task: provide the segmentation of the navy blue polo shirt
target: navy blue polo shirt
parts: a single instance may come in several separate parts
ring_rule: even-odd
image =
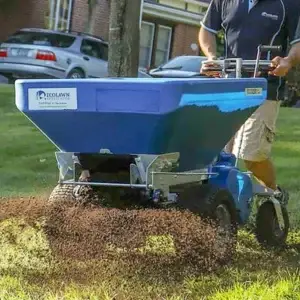
[[[212,0],[205,16],[201,24],[204,28],[213,33],[217,33],[223,29],[225,33],[225,57],[228,58],[240,57],[244,59],[256,59],[257,52],[257,48],[260,44],[265,45],[278,45],[282,46],[282,51],[274,53],[263,53],[260,59],[271,59],[278,55],[283,57],[287,55],[287,49],[289,45],[300,41],[300,32],[297,28],[300,16],[300,0]],[[283,99],[284,83],[285,79],[263,74],[268,80],[268,99],[273,100],[279,100]]]

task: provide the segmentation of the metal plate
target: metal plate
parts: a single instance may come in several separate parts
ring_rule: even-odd
[[[28,49],[18,48],[12,48],[10,52],[12,56],[15,56],[24,57],[28,56],[29,51]]]

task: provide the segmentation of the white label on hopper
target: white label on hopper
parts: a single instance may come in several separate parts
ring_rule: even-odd
[[[262,95],[263,90],[261,89],[263,88],[246,88],[245,90],[245,94],[248,96],[257,95],[255,96],[259,95]]]
[[[39,89],[35,88],[28,88],[28,109],[31,110],[72,110],[77,109],[77,88],[41,88]]]

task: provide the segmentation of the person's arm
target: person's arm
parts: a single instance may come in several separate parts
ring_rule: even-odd
[[[199,34],[199,42],[201,49],[204,54],[208,59],[209,60],[215,59],[217,55],[217,50],[216,35],[207,30],[203,27],[201,27]]]
[[[294,32],[293,33],[290,37],[291,43],[290,41],[291,47],[291,48],[287,57],[287,58],[292,66],[292,67],[300,63],[300,5],[298,8],[298,14],[296,15],[297,19],[297,25],[295,25],[296,23],[296,21],[292,22],[290,30],[290,33]],[[295,27],[296,29],[293,28]]]
[[[300,6],[297,2],[293,2],[293,7],[291,5],[287,11],[287,15],[286,24],[291,47],[287,56],[282,58],[277,56],[272,61],[272,66],[276,68],[270,73],[273,75],[282,77],[287,75],[290,70],[295,66],[300,63]]]
[[[217,54],[217,48],[216,35],[222,28],[221,23],[222,25],[221,10],[222,0],[212,0],[206,14],[201,23],[201,28],[199,32],[199,42],[201,49],[204,54],[209,60],[215,58]]]
[[[290,63],[292,67],[293,67],[300,63],[300,38],[298,41],[293,44],[291,48],[287,57],[287,59]]]

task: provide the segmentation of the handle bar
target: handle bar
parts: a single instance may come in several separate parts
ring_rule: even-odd
[[[225,59],[223,60],[207,60],[202,62],[202,71],[206,72],[209,71],[222,72],[224,75],[228,72],[234,72],[238,71],[237,73],[237,77],[241,77],[241,73],[243,72],[250,73],[255,73],[256,64],[256,60],[243,60],[237,61],[240,59]],[[271,67],[271,61],[269,60],[262,60],[264,61],[260,61],[259,65],[261,71],[270,71],[274,69],[274,67]]]
[[[274,52],[278,51],[278,52],[282,50],[282,46],[272,46],[260,45],[259,47],[258,45],[258,50],[260,50],[260,52],[263,52],[276,51]]]
[[[237,59],[225,59],[221,60],[206,60],[202,62],[203,70],[219,71],[225,65],[227,70],[233,71],[229,69],[231,69],[231,68],[235,69]],[[254,71],[255,66],[256,64],[256,60],[242,60],[242,69],[248,71]],[[261,60],[260,62],[260,66],[264,69],[268,69],[273,68],[269,65],[271,65],[271,60]]]
[[[261,61],[260,58],[262,52],[277,51],[281,51],[282,47],[280,46],[275,46],[259,45],[257,48],[257,55],[256,60],[244,60],[241,58],[236,58],[219,60],[203,61],[202,64],[202,71],[214,71],[221,72],[224,76],[229,70],[230,72],[235,71],[236,73],[236,78],[242,77],[242,71],[249,72],[249,73],[254,72],[253,78],[257,76],[259,67],[265,71],[270,71],[274,69],[271,65],[271,60],[265,60]]]
[[[257,49],[257,53],[256,62],[254,73],[254,76],[255,78],[258,72],[260,61],[261,53],[264,52],[281,51],[282,49],[282,47],[280,46],[275,46],[259,45]]]

